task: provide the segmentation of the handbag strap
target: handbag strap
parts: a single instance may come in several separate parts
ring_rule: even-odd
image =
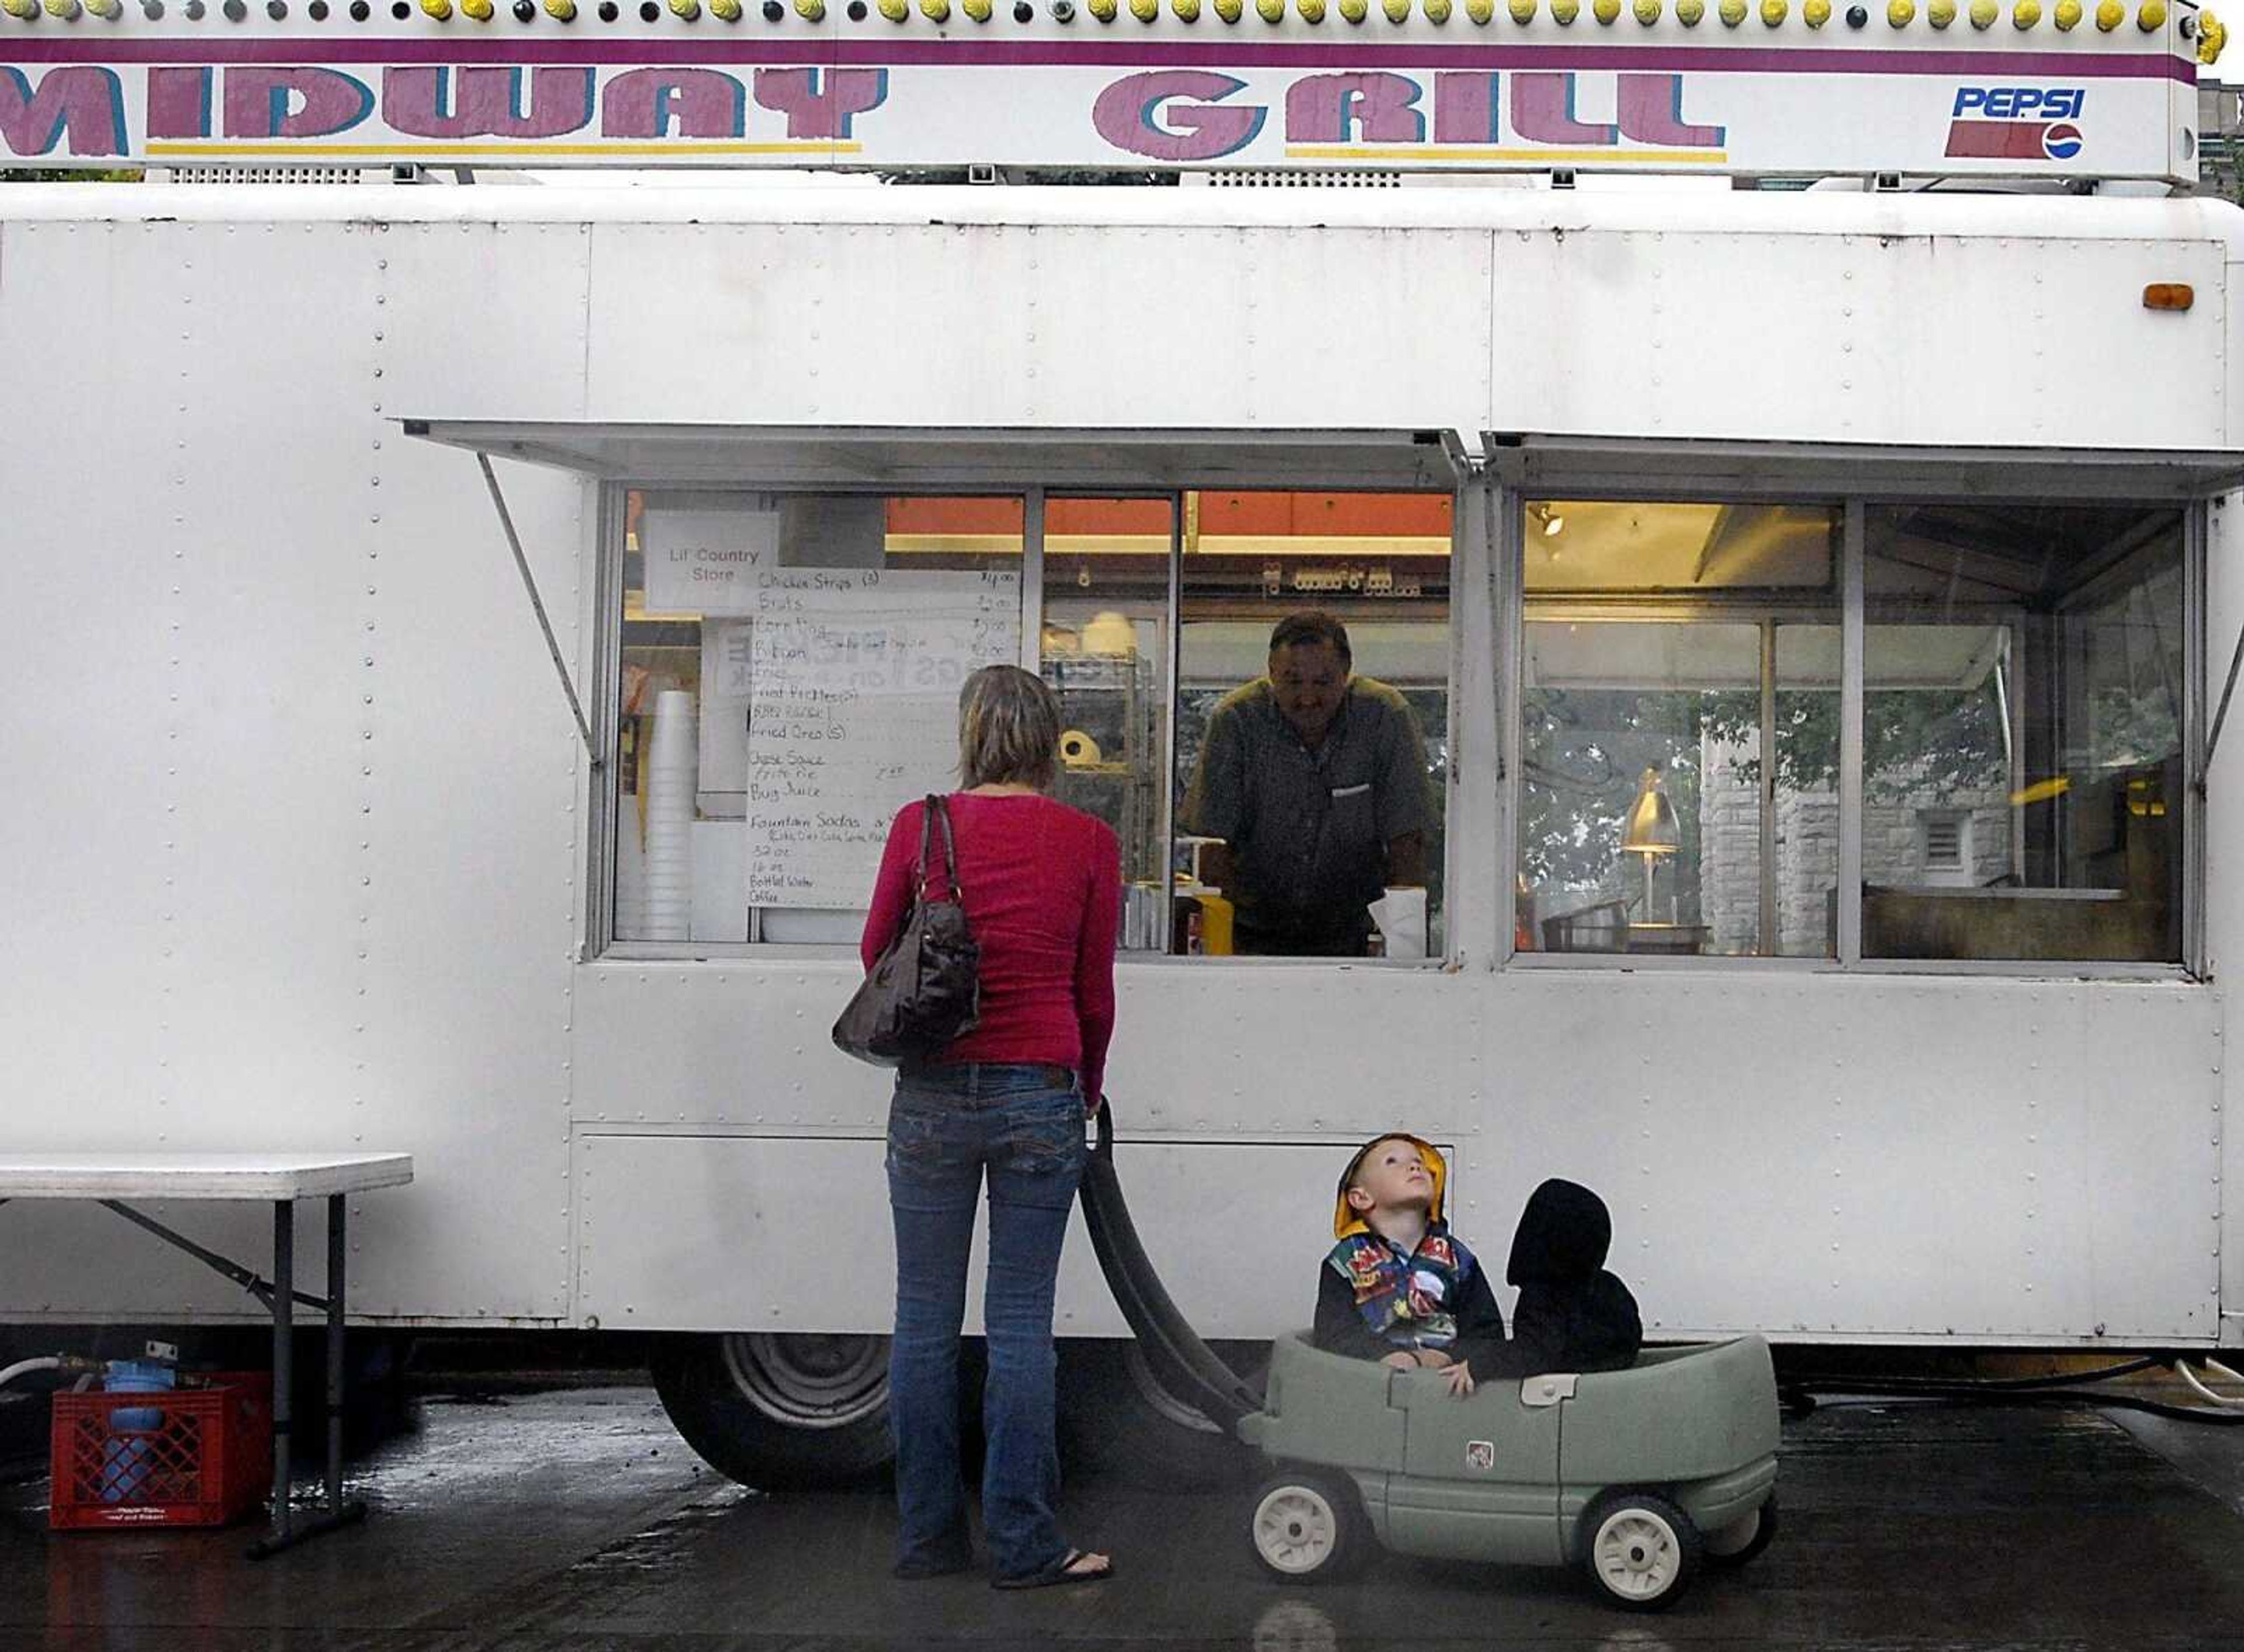
[[[915,899],[923,899],[926,889],[931,825],[939,821],[942,828],[944,867],[948,889],[951,901],[963,904],[963,895],[958,882],[954,832],[943,797],[931,793],[924,798],[922,829],[915,883]]]

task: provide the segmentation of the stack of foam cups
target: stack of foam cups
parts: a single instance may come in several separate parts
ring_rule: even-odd
[[[655,940],[684,940],[689,938],[692,897],[692,829],[696,810],[697,755],[694,698],[686,691],[669,690],[658,697],[642,783],[647,788],[644,863],[645,877],[645,938]]]

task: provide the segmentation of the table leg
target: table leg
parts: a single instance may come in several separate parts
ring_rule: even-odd
[[[328,1197],[326,1366],[328,1423],[327,1509],[331,1515],[342,1508],[342,1469],[345,1361],[345,1303],[347,1215],[345,1196],[338,1195]]]
[[[290,1492],[292,1447],[294,1210],[294,1201],[276,1201],[274,1208],[273,1393],[274,1475],[269,1540],[277,1546],[287,1543],[291,1529]]]
[[[289,1442],[292,1426],[294,1204],[276,1204],[274,1259],[274,1513],[269,1534],[251,1546],[249,1557],[260,1560],[323,1533],[364,1520],[368,1511],[364,1501],[341,1500],[341,1482],[347,1218],[344,1195],[329,1195],[328,1211],[328,1268],[326,1358],[327,1429],[326,1506],[316,1517],[300,1521],[292,1519],[288,1505]]]

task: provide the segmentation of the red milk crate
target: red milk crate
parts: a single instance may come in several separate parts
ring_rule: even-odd
[[[272,1472],[271,1378],[268,1372],[220,1373],[204,1379],[209,1385],[149,1392],[57,1393],[52,1398],[51,1529],[228,1525],[258,1506],[270,1492]]]

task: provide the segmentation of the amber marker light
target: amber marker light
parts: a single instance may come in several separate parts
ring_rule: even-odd
[[[2152,283],[2143,288],[2143,305],[2149,309],[2187,313],[2193,305],[2193,287],[2186,283]]]

